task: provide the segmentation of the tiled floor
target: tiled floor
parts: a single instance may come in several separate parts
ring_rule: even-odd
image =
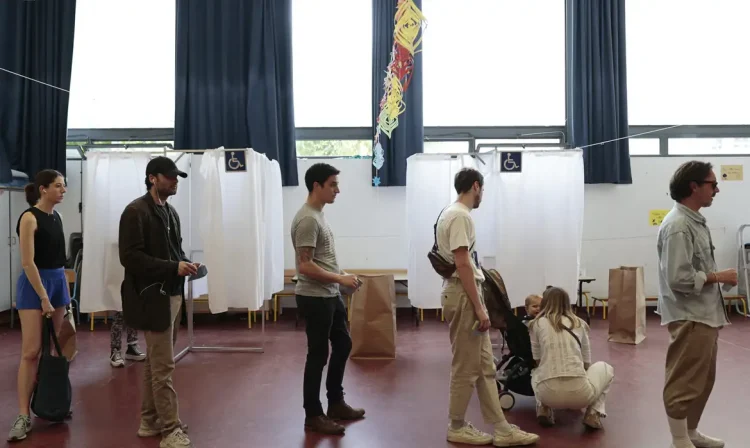
[[[175,379],[182,419],[190,425],[190,433],[197,448],[271,447],[278,448],[307,447],[367,448],[374,447],[449,447],[445,439],[450,353],[445,325],[431,319],[418,328],[408,320],[398,321],[398,358],[393,361],[349,361],[345,385],[349,403],[367,408],[367,419],[350,425],[343,438],[326,438],[304,433],[301,403],[302,372],[305,358],[305,338],[303,328],[295,329],[293,320],[267,325],[265,354],[190,353],[178,366]],[[532,399],[520,396],[514,409],[507,413],[509,421],[543,435],[538,447],[668,448],[669,438],[661,398],[667,333],[655,320],[649,320],[647,341],[638,346],[617,345],[606,342],[606,323],[597,318],[593,322],[592,344],[595,357],[615,365],[616,377],[608,404],[609,415],[602,432],[586,434],[576,413],[558,413],[558,427],[544,430],[535,423]],[[137,437],[141,364],[130,364],[124,369],[112,369],[108,363],[109,332],[101,323],[95,333],[82,328],[79,337],[80,354],[70,368],[74,394],[74,419],[67,424],[51,426],[37,419],[29,438],[15,446],[94,448],[158,447],[158,439],[144,440]],[[746,386],[750,368],[750,323],[734,316],[735,324],[721,332],[718,380],[701,426],[704,432],[723,437],[729,447],[747,446],[745,408],[750,399],[750,391]],[[0,330],[0,430],[7,431],[16,413],[16,371],[21,333],[5,328]],[[198,344],[253,344],[259,342],[259,327],[247,331],[240,322],[218,326],[199,325],[196,332]],[[484,429],[476,399],[470,405],[469,418]]]

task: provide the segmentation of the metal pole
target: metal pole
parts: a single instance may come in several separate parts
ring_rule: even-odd
[[[265,339],[265,314],[261,305],[262,326],[261,333],[261,347],[236,347],[214,346],[196,346],[195,343],[193,319],[194,317],[194,295],[192,282],[188,282],[188,290],[186,302],[188,323],[188,346],[179,353],[175,358],[176,363],[189,353],[194,352],[216,352],[229,353],[234,352],[257,353],[264,353]],[[189,260],[193,260],[195,254],[203,251],[193,249],[192,234],[192,183],[188,181],[188,221],[189,225],[188,230],[188,237],[190,248]],[[172,150],[174,151],[188,153],[204,153],[212,150]],[[192,176],[192,157],[190,157],[188,170],[190,179]],[[223,151],[229,151],[228,148]]]
[[[737,236],[737,240],[740,260],[741,258],[740,266],[741,272],[737,274],[742,276],[743,281],[744,279],[745,299],[747,301],[750,296],[750,287],[748,281],[748,274],[747,253],[744,246],[744,239],[743,235],[745,228],[750,227],[748,224],[744,224],[739,227]],[[748,314],[741,310],[739,301],[736,301],[735,306],[738,313],[748,318]],[[739,288],[738,289],[738,293],[740,293]]]

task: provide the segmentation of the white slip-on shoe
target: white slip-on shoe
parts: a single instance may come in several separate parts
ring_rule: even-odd
[[[691,441],[696,448],[722,448],[726,445],[723,440],[711,437],[704,434],[697,430],[696,430],[691,434],[689,436]]]
[[[504,447],[525,446],[535,444],[540,439],[539,435],[523,431],[517,425],[511,425],[511,431],[507,433],[501,433],[496,431],[494,435],[493,445],[497,447]]]

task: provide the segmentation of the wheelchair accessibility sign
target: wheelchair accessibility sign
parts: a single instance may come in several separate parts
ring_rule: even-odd
[[[520,173],[522,170],[522,152],[517,151],[515,152],[501,152],[501,172],[516,172]]]
[[[246,150],[238,150],[236,151],[232,150],[230,151],[225,151],[225,172],[247,172],[246,159]]]

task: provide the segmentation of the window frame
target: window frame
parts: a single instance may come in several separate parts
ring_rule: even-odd
[[[424,141],[459,140],[469,140],[476,150],[476,140],[495,139],[520,139],[559,137],[562,143],[567,143],[567,135],[564,126],[535,127],[424,127]],[[629,131],[630,138],[657,138],[661,141],[659,155],[631,155],[631,157],[686,157],[681,155],[670,154],[668,142],[669,138],[750,138],[750,125],[682,125],[664,125],[630,126]],[[67,140],[69,144],[82,142],[88,145],[103,141],[112,141],[125,142],[130,141],[145,142],[173,140],[174,130],[169,128],[140,129],[136,128],[118,129],[69,129]],[[374,135],[370,127],[355,127],[353,128],[296,128],[296,140],[364,140],[373,139]],[[744,155],[732,154],[717,154],[707,153],[694,156],[716,156],[739,157]]]

